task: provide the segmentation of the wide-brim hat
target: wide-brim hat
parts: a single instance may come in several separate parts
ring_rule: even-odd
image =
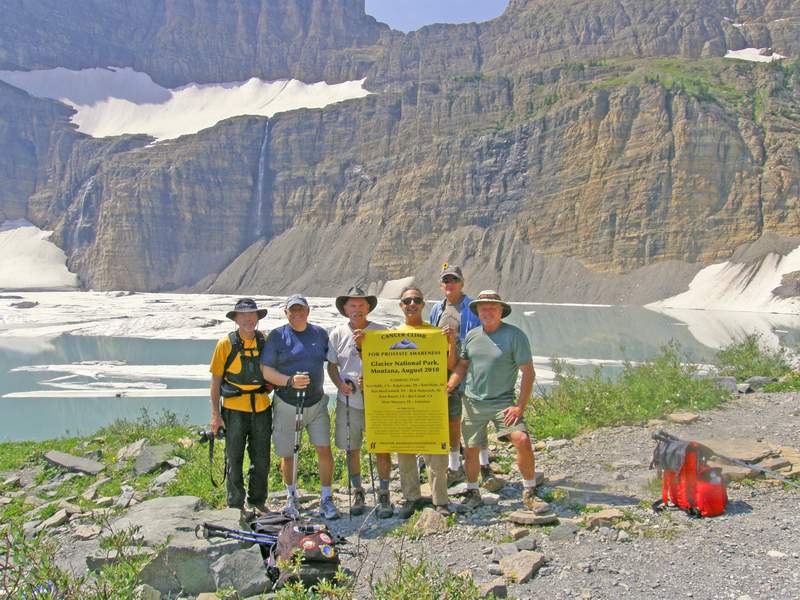
[[[336,298],[335,303],[337,309],[343,316],[348,317],[344,311],[344,305],[349,299],[358,298],[362,298],[366,300],[369,306],[369,313],[377,306],[377,297],[373,295],[368,295],[360,288],[356,286],[352,286],[345,295],[339,296]]]
[[[503,301],[497,292],[493,290],[484,290],[479,293],[476,299],[470,302],[469,308],[473,314],[478,315],[477,306],[482,303],[495,303],[499,304],[503,307],[502,318],[507,317],[511,312],[511,307],[507,302]]]
[[[242,298],[237,301],[234,309],[226,313],[226,317],[231,320],[235,320],[237,313],[251,313],[255,312],[259,321],[267,315],[267,309],[259,309],[255,301],[250,298]]]

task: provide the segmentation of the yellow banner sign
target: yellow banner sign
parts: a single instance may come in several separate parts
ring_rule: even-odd
[[[363,375],[367,449],[374,453],[394,452],[418,454],[444,454],[448,452],[449,439],[446,385],[447,377],[447,341],[439,329],[397,330],[367,331],[362,346]]]

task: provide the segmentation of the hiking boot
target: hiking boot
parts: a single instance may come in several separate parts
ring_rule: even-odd
[[[365,497],[365,492],[363,488],[358,487],[353,489],[353,501],[352,505],[350,509],[350,514],[354,516],[358,516],[364,513],[366,508]]]
[[[260,516],[268,513],[269,511],[265,504],[266,503],[252,503],[248,501],[245,505],[245,510],[252,512],[256,516]]]
[[[320,504],[319,509],[319,515],[323,518],[329,520],[334,520],[339,518],[339,512],[333,501],[332,496],[328,496],[323,498]]]
[[[522,502],[530,510],[537,514],[542,514],[550,512],[550,505],[546,502],[540,499],[535,496],[535,488],[526,488],[523,492]]]
[[[462,465],[456,470],[452,470],[448,468],[447,475],[447,484],[448,488],[454,485],[465,481],[466,477],[465,472]]]
[[[376,512],[378,519],[384,519],[391,518],[394,512],[392,502],[391,504],[389,491],[378,491],[378,506]]]
[[[298,501],[297,497],[293,495],[288,495],[287,498],[286,503],[281,511],[283,515],[293,519],[298,519],[300,516]]]
[[[423,499],[421,498],[416,500],[410,501],[404,501],[398,509],[398,516],[403,519],[407,519],[413,515],[416,511],[424,507],[428,503]]]
[[[474,510],[478,508],[483,505],[483,502],[479,490],[473,489],[468,489],[462,500],[461,505],[465,508],[469,510]]]
[[[505,485],[504,481],[495,476],[488,465],[483,465],[480,470],[481,474],[481,487],[491,492],[496,492],[503,488]]]
[[[443,516],[448,517],[451,515],[451,512],[448,505],[436,505],[434,508],[436,512]]]

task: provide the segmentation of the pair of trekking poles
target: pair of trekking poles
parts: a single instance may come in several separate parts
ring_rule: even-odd
[[[298,401],[295,407],[295,432],[293,454],[292,479],[292,486],[296,493],[298,463],[303,425],[303,413],[306,396],[306,388],[298,390]],[[351,449],[350,394],[345,395],[346,413],[346,426],[347,440],[346,455],[348,498],[348,516],[352,519],[351,508],[352,510]],[[375,487],[374,471],[372,455],[368,455],[373,495],[377,505],[377,495]],[[348,384],[352,390],[356,390],[355,384],[349,379],[345,379],[344,383]],[[296,375],[308,375],[308,372],[297,372]]]

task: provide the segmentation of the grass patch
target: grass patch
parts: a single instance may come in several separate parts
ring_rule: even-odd
[[[537,439],[553,438],[571,438],[583,432],[601,427],[637,423],[681,409],[699,410],[713,408],[729,398],[729,393],[719,388],[713,381],[696,377],[697,367],[687,363],[678,346],[674,343],[664,347],[655,359],[637,366],[626,362],[622,374],[615,380],[604,377],[598,367],[589,377],[578,377],[573,367],[556,359],[552,361],[557,386],[532,402],[528,419],[534,426]]]
[[[774,382],[766,385],[763,389],[766,392],[779,392],[800,391],[800,373],[792,373],[789,375],[784,377],[782,381]]]
[[[415,562],[411,562],[399,556],[394,570],[377,582],[373,588],[374,597],[379,600],[476,600],[482,597],[474,581],[468,577],[461,577],[432,561],[423,559]]]
[[[791,366],[788,359],[788,350],[784,347],[772,348],[765,344],[759,334],[752,334],[746,336],[741,340],[725,347],[717,353],[716,364],[721,374],[736,377],[737,381],[743,381],[752,376],[780,377],[791,372]]]

